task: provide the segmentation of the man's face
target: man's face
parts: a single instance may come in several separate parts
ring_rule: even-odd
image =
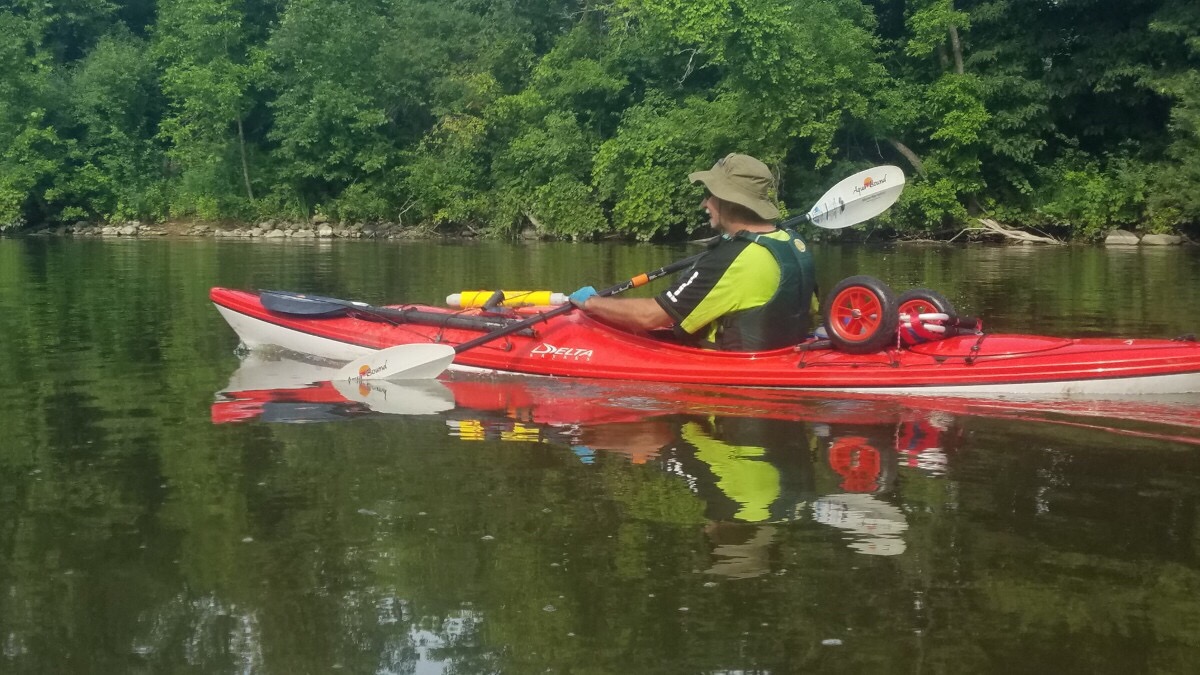
[[[720,204],[719,200],[706,190],[700,205],[708,214],[710,219],[710,225],[718,231],[722,231],[720,212]]]

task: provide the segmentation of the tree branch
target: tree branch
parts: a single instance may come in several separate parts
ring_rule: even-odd
[[[922,161],[918,155],[899,140],[891,137],[887,138],[889,144],[908,160],[918,175],[924,176],[925,172]]]

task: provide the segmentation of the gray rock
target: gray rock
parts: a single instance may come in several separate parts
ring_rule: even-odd
[[[263,237],[272,239],[277,238],[284,238],[286,235],[283,230],[277,228],[267,232]]]
[[[1122,229],[1116,229],[1109,233],[1104,242],[1105,246],[1112,246],[1137,245],[1139,240],[1136,234]]]
[[[318,229],[315,236],[322,238],[331,237],[334,235],[334,231],[332,227],[326,224],[322,224]]]
[[[1177,235],[1161,234],[1148,234],[1142,237],[1140,244],[1148,246],[1168,246],[1181,245],[1184,241],[1182,237]]]
[[[118,233],[121,236],[133,236],[137,234],[138,230],[137,226],[130,224],[119,228]]]

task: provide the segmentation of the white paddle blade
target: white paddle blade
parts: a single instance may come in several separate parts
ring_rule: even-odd
[[[453,409],[456,405],[452,393],[440,382],[433,380],[416,380],[403,383],[398,383],[381,380],[361,380],[356,382],[348,380],[334,380],[331,385],[346,399],[360,403],[375,412],[397,415],[430,415]]]
[[[839,229],[863,222],[878,215],[895,203],[903,189],[905,182],[904,172],[896,166],[886,165],[872,168],[853,175],[841,181],[822,196],[808,213],[810,222],[824,229]]]
[[[258,390],[302,388],[317,382],[325,381],[334,376],[338,371],[336,367],[290,358],[276,350],[255,350],[244,357],[236,370],[230,377],[228,385],[217,394]]]
[[[396,346],[377,351],[351,362],[338,371],[334,379],[355,382],[370,380],[384,380],[395,381],[429,379],[437,377],[451,364],[455,355],[455,349],[449,345],[428,343],[403,345]]]

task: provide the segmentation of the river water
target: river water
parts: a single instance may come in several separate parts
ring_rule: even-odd
[[[458,376],[411,391],[397,409],[353,403],[326,386],[303,386],[317,367],[268,354],[245,354],[206,298],[210,286],[303,290],[376,303],[403,300],[437,303],[460,289],[604,286],[695,252],[695,248],[594,244],[279,242],[0,239],[0,673],[569,673],[1196,672],[1200,656],[1200,398],[1035,403],[739,394],[718,390]],[[1170,337],[1200,329],[1200,252],[1193,249],[910,247],[816,244],[823,288],[851,274],[873,274],[899,289],[934,287],[993,331]]]

